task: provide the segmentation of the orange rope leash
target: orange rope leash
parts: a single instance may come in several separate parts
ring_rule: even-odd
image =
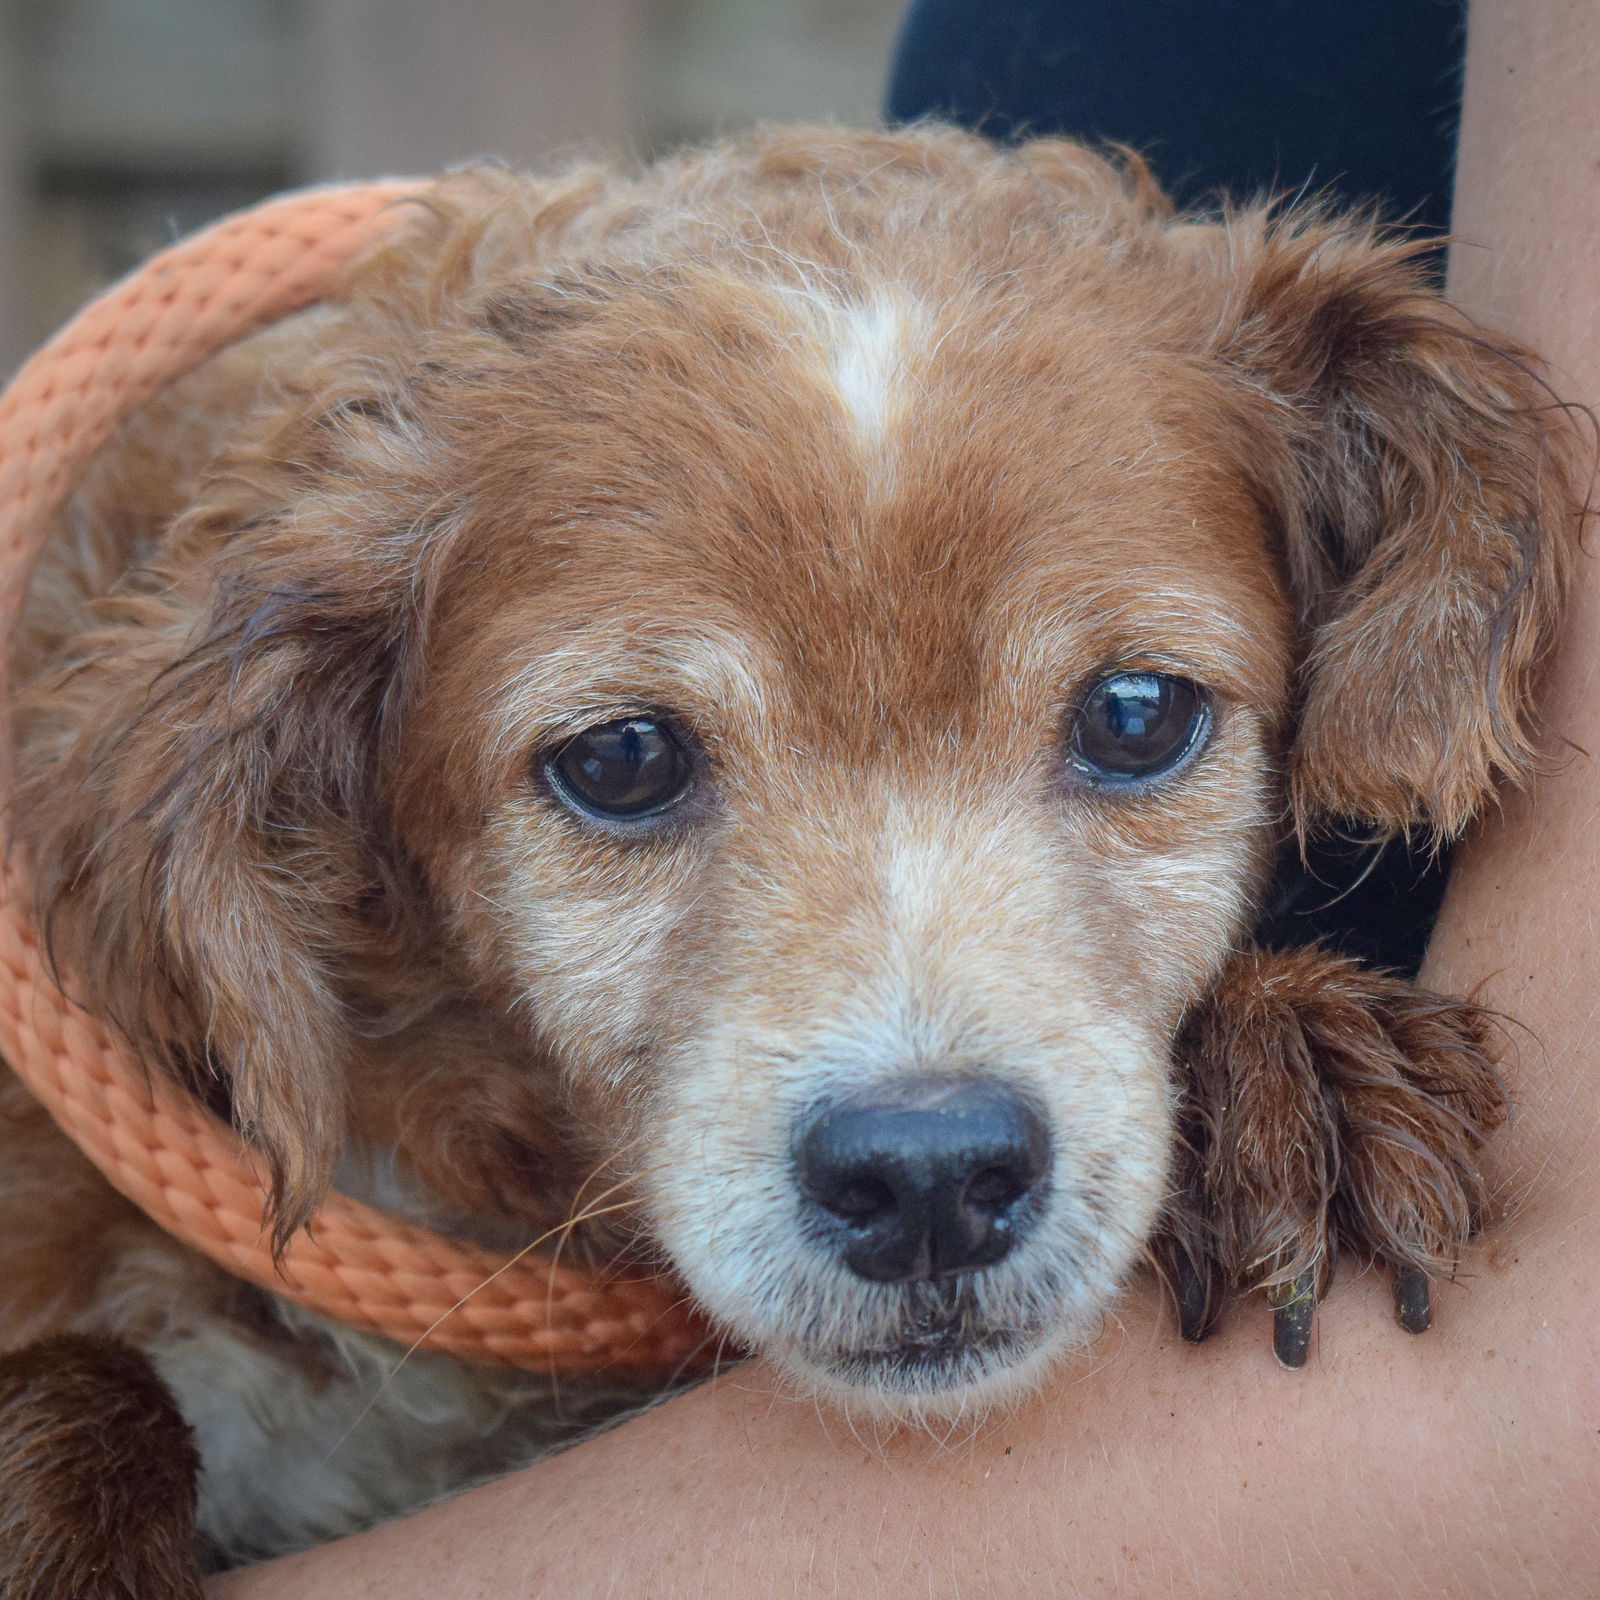
[[[341,1322],[470,1359],[560,1373],[667,1375],[696,1358],[707,1331],[668,1285],[655,1280],[601,1282],[530,1254],[516,1260],[452,1241],[334,1193],[275,1267],[263,1242],[264,1188],[253,1160],[232,1132],[133,1055],[125,1044],[64,996],[45,968],[35,942],[28,887],[12,854],[0,871],[0,1046],[7,1061],[106,1178],[161,1226],[241,1277]],[[404,221],[402,200],[421,191],[419,183],[391,182],[292,193],[236,215],[163,252],[89,305],[25,366],[0,401],[0,652],[7,642],[36,555],[78,473],[130,413],[159,387],[272,321],[336,293],[351,267]],[[0,747],[9,752],[9,716],[0,711]]]

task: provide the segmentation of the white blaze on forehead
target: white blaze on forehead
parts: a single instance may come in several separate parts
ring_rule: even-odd
[[[902,290],[880,287],[865,298],[847,299],[818,290],[785,291],[784,299],[803,308],[817,354],[821,357],[828,387],[834,392],[864,444],[880,446],[902,413],[910,386],[910,364],[925,341],[927,311],[915,297]]]
[[[883,439],[906,379],[905,360],[907,339],[913,331],[907,307],[898,299],[882,293],[866,303],[847,307],[839,317],[832,352],[831,366],[838,394],[863,435],[875,442]]]

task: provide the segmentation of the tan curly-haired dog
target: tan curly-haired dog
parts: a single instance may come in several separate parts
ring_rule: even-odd
[[[1265,1286],[1280,1303],[1279,1353],[1295,1361],[1338,1248],[1374,1253],[1396,1271],[1403,1322],[1426,1322],[1426,1275],[1448,1273],[1482,1206],[1477,1151],[1503,1105],[1474,1012],[1322,952],[1255,949],[1249,938],[1274,856],[1300,830],[1340,816],[1452,836],[1533,759],[1530,685],[1559,605],[1573,522],[1548,408],[1524,358],[1466,324],[1427,290],[1415,246],[1323,214],[1175,219],[1139,169],[1055,140],[1007,149],[935,128],[898,135],[773,132],[670,160],[634,178],[587,170],[549,182],[482,171],[440,180],[418,225],[363,272],[346,305],[302,316],[219,359],[145,409],[73,502],[32,603],[16,820],[52,946],[108,1017],[249,1137],[272,1165],[278,1237],[304,1222],[333,1178],[464,1235],[518,1243],[584,1209],[568,1249],[662,1257],[737,1341],[847,1404],[896,1415],[982,1409],[1087,1344],[1142,1256],[1163,1258],[1194,1336],[1230,1290]],[[0,1369],[0,1487],[20,1593],[100,1594],[80,1552],[190,1584],[185,1417],[198,1443],[204,1547],[233,1560],[332,1536],[502,1465],[584,1420],[582,1398],[420,1357],[368,1403],[388,1350],[275,1304],[172,1243],[114,1196],[13,1086],[0,1125],[0,1340],[36,1344]],[[82,1453],[85,1393],[119,1396],[131,1428]]]

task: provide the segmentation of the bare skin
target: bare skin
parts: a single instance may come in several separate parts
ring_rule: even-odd
[[[1273,1365],[1265,1307],[1240,1308],[1222,1334],[1195,1350],[1182,1345],[1152,1285],[1137,1286],[1101,1346],[1014,1414],[938,1440],[915,1434],[879,1438],[784,1392],[767,1368],[753,1363],[567,1454],[371,1534],[214,1582],[225,1600],[633,1596],[1168,1596],[1369,1600],[1375,1595],[1574,1599],[1600,1592],[1600,1547],[1591,1512],[1600,1488],[1600,1284],[1591,1266],[1600,1211],[1600,1051],[1593,1026],[1600,975],[1600,777],[1585,750],[1600,753],[1600,563],[1586,557],[1547,699],[1553,729],[1577,746],[1528,798],[1514,799],[1463,849],[1424,980],[1445,993],[1469,993],[1521,1021],[1506,1064],[1518,1115],[1493,1150],[1506,1213],[1466,1265],[1463,1284],[1437,1292],[1436,1331],[1415,1339],[1394,1327],[1386,1287],[1371,1275],[1343,1280],[1322,1312],[1309,1366],[1292,1374]],[[1562,394],[1600,403],[1600,25],[1591,0],[1483,0],[1473,7],[1451,286],[1458,303],[1551,355]]]

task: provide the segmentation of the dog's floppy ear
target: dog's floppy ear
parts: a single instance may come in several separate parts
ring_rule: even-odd
[[[16,840],[27,855],[50,951],[94,1006],[238,1125],[271,1169],[273,1238],[280,1247],[321,1201],[342,1148],[353,1004],[414,1009],[433,952],[417,939],[421,883],[391,841],[383,781],[438,569],[447,563],[464,506],[446,433],[473,436],[460,393],[526,360],[478,322],[485,285],[520,276],[605,191],[602,176],[584,169],[546,186],[487,169],[440,180],[399,246],[369,260],[341,303],[272,329],[190,374],[136,419],[91,472],[68,513],[70,564],[103,545],[127,555],[130,528],[156,565],[125,580],[85,634],[79,572],[59,588],[76,597],[56,623],[39,623],[41,661],[64,655],[65,667],[33,682],[19,702]],[[116,581],[112,571],[89,581],[94,594]]]
[[[236,1124],[271,1170],[274,1232],[279,1245],[309,1216],[327,1188],[342,1141],[351,1020],[346,1014],[352,972],[394,948],[392,874],[374,781],[404,654],[404,552],[393,528],[334,528],[309,476],[322,420],[309,423],[234,466],[171,526],[170,543],[209,554],[114,601],[108,625],[77,640],[66,669],[30,688],[21,705],[16,834],[30,861],[48,947],[93,1005]],[[285,493],[284,471],[307,476],[300,502]],[[355,415],[345,431],[376,433],[379,424]],[[103,518],[118,507],[79,507],[79,515]]]
[[[1265,431],[1288,443],[1261,483],[1307,632],[1302,711],[1290,777],[1300,827],[1336,816],[1359,817],[1390,831],[1419,826],[1452,837],[1480,810],[1498,780],[1525,781],[1535,764],[1538,727],[1530,698],[1565,587],[1577,525],[1569,468],[1567,420],[1523,351],[1480,330],[1428,290],[1423,242],[1387,238],[1360,224],[1278,218],[1256,211],[1234,217],[1222,231],[1238,297],[1222,327],[1221,353],[1270,409]]]

